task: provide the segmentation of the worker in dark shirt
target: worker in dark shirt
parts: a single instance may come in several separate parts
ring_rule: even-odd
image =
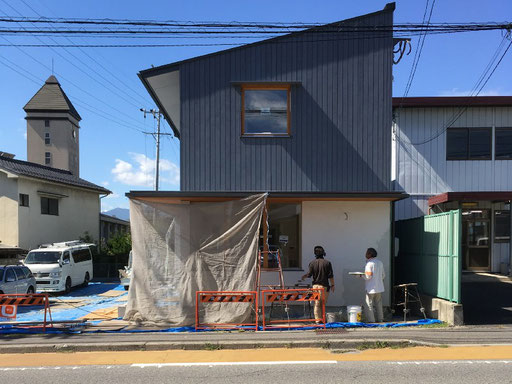
[[[315,259],[309,265],[308,273],[302,276],[302,280],[311,277],[313,278],[312,284],[313,288],[318,289],[323,288],[323,293],[322,300],[316,301],[314,309],[315,320],[318,325],[322,320],[322,302],[326,303],[330,289],[333,293],[335,288],[332,265],[329,261],[324,259],[326,253],[322,246],[315,246],[314,249]]]

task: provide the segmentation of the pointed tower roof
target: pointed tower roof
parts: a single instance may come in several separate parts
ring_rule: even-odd
[[[23,108],[27,112],[42,111],[61,112],[68,112],[78,120],[82,119],[63,90],[55,76],[51,75],[46,81],[45,83]]]

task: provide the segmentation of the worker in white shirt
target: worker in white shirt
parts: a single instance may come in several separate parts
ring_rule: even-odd
[[[365,268],[365,272],[364,276],[365,280],[366,296],[366,316],[367,322],[373,323],[377,318],[377,322],[382,322],[383,320],[382,294],[384,291],[384,280],[385,276],[383,263],[380,260],[376,259],[377,255],[377,251],[373,248],[368,248],[365,255],[367,260]]]

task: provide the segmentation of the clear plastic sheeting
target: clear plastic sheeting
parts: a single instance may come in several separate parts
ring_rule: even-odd
[[[249,291],[255,288],[259,230],[267,195],[259,194],[240,200],[222,202],[158,203],[136,200],[130,200],[130,214],[133,254],[133,269],[128,298],[125,320],[147,323],[180,326],[192,326],[195,322],[195,309],[196,291]],[[246,303],[207,303],[201,306],[200,316],[203,323],[244,323],[254,316],[254,306]]]

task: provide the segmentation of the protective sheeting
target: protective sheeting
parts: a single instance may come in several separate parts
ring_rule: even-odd
[[[249,291],[255,288],[259,230],[267,195],[262,193],[244,199],[225,202],[197,203],[157,203],[135,200],[130,200],[130,215],[133,256],[133,272],[129,292],[125,320],[147,323],[166,324],[177,326],[192,326],[195,322],[195,309],[196,291]],[[201,308],[200,317],[202,323],[241,323],[249,321],[254,314],[254,305],[243,303],[206,303]]]

